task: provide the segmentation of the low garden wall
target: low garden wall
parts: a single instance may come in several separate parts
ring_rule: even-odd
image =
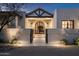
[[[49,43],[52,43],[56,41],[60,41],[60,40],[64,39],[68,40],[69,43],[73,43],[74,40],[78,37],[79,37],[79,30],[75,29],[48,29],[48,39]]]

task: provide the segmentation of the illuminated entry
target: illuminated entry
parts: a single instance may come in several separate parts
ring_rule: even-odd
[[[45,27],[43,22],[39,21],[37,23],[36,21],[35,28],[35,34],[43,34],[44,32],[44,27]]]

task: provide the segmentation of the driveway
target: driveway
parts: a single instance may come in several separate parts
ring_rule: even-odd
[[[79,56],[79,47],[75,46],[65,47],[61,47],[47,46],[29,46],[25,47],[13,48],[11,48],[9,49],[9,46],[8,48],[9,50],[5,49],[3,52],[3,50],[1,51],[0,49],[0,55],[3,55],[8,56],[6,55],[13,56]],[[6,46],[6,48],[7,48],[7,47]]]

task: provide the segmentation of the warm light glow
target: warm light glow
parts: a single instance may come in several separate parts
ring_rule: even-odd
[[[79,29],[79,20],[75,20],[74,23],[75,29]]]
[[[71,20],[63,20],[62,23],[62,28],[65,29],[72,29],[73,27],[74,22]]]
[[[9,38],[11,39],[14,38],[19,30],[20,29],[16,29],[10,28],[12,29],[7,29],[7,33]]]
[[[67,47],[66,45],[62,44],[53,44],[54,47],[64,47],[62,48]]]
[[[49,45],[55,47],[59,48],[63,48],[70,47],[69,45],[60,44],[62,43],[59,41],[55,41],[53,42]]]
[[[36,22],[40,21],[44,23],[46,29],[47,28],[54,28],[55,26],[55,22],[53,18],[26,18],[25,21],[25,28],[34,29],[35,27]]]
[[[26,46],[26,43],[28,43],[24,40],[18,40],[16,44],[13,44],[13,46],[17,47],[21,47]]]

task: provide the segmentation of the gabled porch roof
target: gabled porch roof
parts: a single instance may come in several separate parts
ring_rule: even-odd
[[[52,18],[51,17],[53,18],[53,14],[49,13],[50,12],[43,10],[45,9],[39,8],[36,9],[32,11],[27,14],[26,13],[26,17],[41,17],[39,18],[44,17]]]

